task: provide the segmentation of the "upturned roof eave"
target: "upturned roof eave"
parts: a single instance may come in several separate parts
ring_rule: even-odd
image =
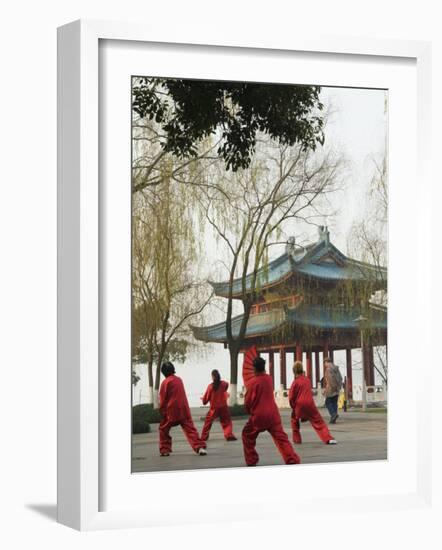
[[[253,291],[260,290],[266,290],[282,283],[292,276],[300,276],[305,278],[323,281],[361,282],[370,282],[370,277],[363,278],[355,277],[343,277],[338,279],[319,274],[310,274],[302,272],[301,267],[309,264],[319,265],[313,260],[317,254],[322,251],[334,253],[344,264],[367,270],[376,274],[373,280],[373,284],[386,286],[386,281],[383,280],[383,275],[387,276],[387,268],[383,266],[378,266],[350,258],[341,252],[334,244],[329,241],[320,241],[305,248],[305,254],[297,261],[289,256],[286,252],[268,264],[268,266],[259,270],[258,275],[276,268],[280,264],[288,260],[289,269],[279,278],[266,284],[261,284]],[[229,289],[230,281],[217,282],[209,281],[217,296],[228,298],[230,294]],[[243,291],[232,291],[232,298],[239,299],[243,296]],[[241,278],[235,278],[232,283],[233,288],[242,282]],[[250,294],[253,290],[246,288],[246,294]],[[251,276],[248,273],[246,280]]]

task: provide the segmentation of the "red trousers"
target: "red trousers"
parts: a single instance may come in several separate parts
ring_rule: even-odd
[[[206,443],[201,440],[197,431],[191,418],[187,419],[183,419],[178,421],[169,421],[165,418],[159,425],[159,441],[160,453],[170,453],[172,450],[172,439],[169,433],[172,427],[180,425],[192,449],[196,452],[201,448],[206,448]]]
[[[232,421],[231,419],[229,410],[227,406],[214,409],[211,408],[208,412],[206,416],[204,425],[201,434],[201,440],[206,441],[208,440],[211,427],[215,419],[219,418],[224,434],[225,439],[228,440],[234,438]]]
[[[308,416],[303,416],[302,420],[309,420],[313,428],[316,432],[319,437],[324,443],[328,443],[333,438],[329,431],[329,430],[318,410],[314,410]],[[302,443],[302,440],[300,430],[300,419],[292,416],[291,422],[293,437],[293,441],[296,445]]]
[[[259,456],[256,450],[256,441],[259,434],[265,431],[268,431],[272,437],[275,444],[283,459],[286,464],[300,464],[300,457],[294,450],[286,434],[280,421],[267,427],[258,427],[254,426],[252,418],[250,418],[244,427],[242,433],[242,437],[245,460],[248,466],[252,466],[257,464],[259,460]]]

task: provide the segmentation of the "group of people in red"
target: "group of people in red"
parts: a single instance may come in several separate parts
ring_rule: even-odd
[[[212,380],[202,398],[203,405],[210,404],[201,434],[199,434],[193,422],[189,405],[182,380],[175,373],[174,365],[169,361],[161,366],[161,371],[165,378],[160,386],[159,403],[162,420],[159,426],[159,444],[161,456],[169,456],[172,451],[172,439],[170,435],[171,428],[180,425],[192,449],[199,455],[206,455],[207,440],[214,420],[219,419],[227,442],[237,440],[233,432],[233,426],[227,403],[228,397],[228,383],[220,378],[220,373],[216,370],[212,370]],[[254,376],[247,389],[244,402],[246,410],[250,416],[242,431],[242,439],[244,455],[247,466],[256,466],[260,460],[256,448],[256,441],[259,434],[265,431],[269,432],[278,450],[286,464],[299,464],[301,461],[284,430],[279,410],[275,401],[272,378],[265,370],[265,361],[261,356],[254,359]],[[289,392],[289,402],[292,409],[291,423],[293,443],[301,444],[300,422],[309,421],[319,437],[325,444],[337,444],[314,403],[310,379],[304,375],[302,363],[296,360],[293,368],[295,377]],[[325,395],[331,392],[332,377],[326,374],[336,368],[327,358],[324,362],[325,370]],[[337,420],[332,416],[333,423]]]

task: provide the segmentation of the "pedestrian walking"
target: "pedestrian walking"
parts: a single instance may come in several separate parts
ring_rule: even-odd
[[[339,369],[336,365],[335,366],[329,357],[324,359],[324,386],[323,393],[325,397],[325,405],[330,415],[330,423],[334,424],[339,416],[338,413],[338,399],[341,387],[342,387],[342,378]]]

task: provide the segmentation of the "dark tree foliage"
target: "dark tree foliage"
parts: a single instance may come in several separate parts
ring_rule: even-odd
[[[140,375],[139,377],[133,369],[132,371],[132,385],[135,386],[136,386],[140,379]]]
[[[249,166],[255,150],[257,132],[262,132],[286,145],[301,144],[304,149],[315,149],[318,143],[324,143],[322,111],[324,105],[319,101],[320,86],[311,86],[212,81],[201,81],[178,79],[148,78],[141,77],[134,79],[133,92],[133,110],[142,118],[153,120],[160,124],[164,133],[163,149],[181,158],[196,157],[199,143],[205,138],[219,131],[220,143],[217,154],[224,159],[227,169],[234,171]]]

